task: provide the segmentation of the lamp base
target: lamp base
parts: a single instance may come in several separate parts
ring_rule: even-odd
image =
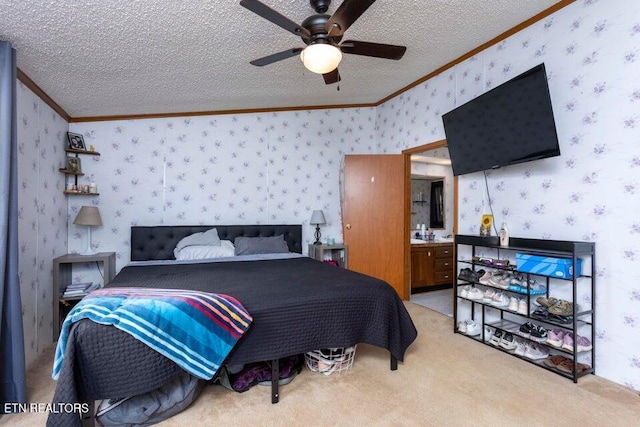
[[[320,245],[322,244],[320,240],[321,235],[320,230],[320,228],[318,224],[316,227],[315,236],[316,241],[312,244],[316,245]]]
[[[91,241],[91,226],[87,226],[88,231],[87,242],[87,246],[84,251],[79,254],[81,255],[95,255],[98,253],[92,248]]]

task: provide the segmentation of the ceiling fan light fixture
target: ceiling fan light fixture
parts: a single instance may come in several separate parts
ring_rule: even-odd
[[[316,43],[308,46],[300,53],[300,57],[305,66],[309,71],[320,74],[325,74],[335,70],[338,66],[342,58],[342,53],[339,48],[330,44],[322,43]]]

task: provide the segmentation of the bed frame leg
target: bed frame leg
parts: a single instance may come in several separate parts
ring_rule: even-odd
[[[398,366],[398,362],[396,358],[395,357],[391,355],[390,360],[390,369],[393,371],[397,370]]]
[[[89,401],[88,404],[88,412],[81,414],[81,423],[83,427],[94,427],[95,425],[95,401]]]
[[[271,364],[272,369],[271,392],[272,394],[271,398],[272,404],[278,403],[279,399],[279,359],[274,359]]]

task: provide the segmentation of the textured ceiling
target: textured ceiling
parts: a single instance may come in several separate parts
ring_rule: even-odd
[[[19,68],[72,117],[127,115],[375,103],[553,5],[559,0],[378,0],[345,32],[345,39],[351,39],[407,46],[407,52],[400,62],[345,54],[339,68],[342,79],[339,85],[325,85],[321,76],[307,71],[297,56],[263,67],[251,66],[248,61],[304,44],[299,38],[240,6],[239,1],[157,0],[64,1],[0,0],[0,39],[10,41],[17,51]],[[298,23],[315,13],[307,0],[262,0],[265,4]],[[342,0],[334,0],[327,13],[332,15]]]

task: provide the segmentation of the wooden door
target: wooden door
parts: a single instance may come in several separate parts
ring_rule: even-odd
[[[406,173],[403,155],[346,155],[345,160],[345,202],[343,216],[343,234],[345,242],[349,247],[349,269],[384,280],[396,289],[401,298],[409,300],[410,294],[405,272],[405,260],[408,256],[409,244],[409,231],[405,229],[405,177]]]

